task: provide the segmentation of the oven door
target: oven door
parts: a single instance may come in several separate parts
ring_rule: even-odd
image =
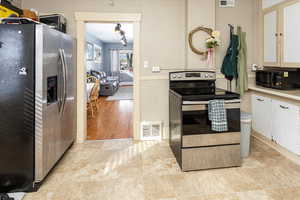
[[[211,122],[208,117],[208,105],[209,101],[184,101],[182,107],[182,129],[183,135],[206,134],[211,134],[218,133],[220,132],[213,131],[211,127]],[[227,113],[228,133],[240,132],[240,99],[234,100],[225,100],[225,106]]]

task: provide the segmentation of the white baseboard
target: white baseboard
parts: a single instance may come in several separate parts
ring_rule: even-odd
[[[253,137],[267,145],[272,148],[276,151],[278,152],[285,157],[297,164],[300,165],[300,156],[299,156],[296,154],[289,151],[283,147],[275,143],[269,139],[260,134],[255,132],[256,131],[252,131],[252,137]]]

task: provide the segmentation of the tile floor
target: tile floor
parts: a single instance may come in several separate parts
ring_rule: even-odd
[[[300,167],[285,158],[275,151],[267,147],[262,143],[254,139],[252,143],[252,153],[250,157],[244,160],[242,167],[211,170],[183,173],[180,170],[166,142],[133,142],[129,140],[101,141],[88,142],[84,144],[76,144],[72,148],[50,175],[37,193],[26,194],[25,200],[300,200]]]

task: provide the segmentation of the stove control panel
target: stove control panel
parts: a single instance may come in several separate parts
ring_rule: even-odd
[[[193,80],[215,80],[216,78],[216,73],[212,71],[187,71],[183,72],[171,72],[170,75],[170,81],[176,81]]]

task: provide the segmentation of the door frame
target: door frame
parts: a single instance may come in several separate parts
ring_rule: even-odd
[[[133,49],[133,72],[134,76],[133,95],[134,106],[133,109],[133,137],[136,141],[140,139],[139,127],[140,121],[140,71],[139,67],[140,63],[140,30],[141,14],[137,13],[106,13],[84,12],[76,12],[75,14],[77,38],[77,140],[76,138],[77,143],[83,143],[87,138],[87,129],[86,88],[86,78],[85,55],[86,31],[85,24],[90,22],[103,23],[117,23],[128,22],[133,23],[134,40]]]

